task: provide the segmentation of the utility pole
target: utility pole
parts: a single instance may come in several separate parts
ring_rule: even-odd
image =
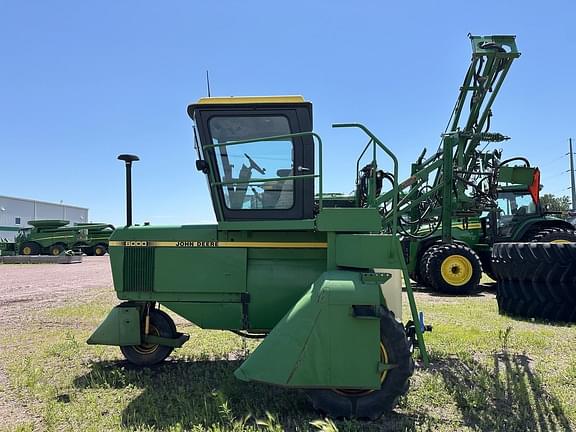
[[[574,166],[573,155],[572,138],[569,138],[569,147],[570,167],[571,185],[572,207],[572,211],[576,211],[576,196],[575,177]]]

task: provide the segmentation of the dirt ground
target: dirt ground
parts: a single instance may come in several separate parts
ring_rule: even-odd
[[[109,258],[105,257],[83,257],[83,262],[75,264],[34,264],[22,265],[14,264],[8,265],[0,263],[0,331],[5,332],[31,321],[36,313],[46,308],[53,308],[94,296],[95,292],[112,292],[112,278],[110,269]],[[0,430],[13,426],[21,422],[28,422],[32,421],[42,428],[27,407],[25,402],[20,401],[14,394],[2,364],[0,364]]]

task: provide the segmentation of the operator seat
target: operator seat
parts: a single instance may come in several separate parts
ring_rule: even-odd
[[[264,209],[287,209],[292,207],[294,202],[293,189],[293,180],[289,179],[285,180],[280,180],[268,182],[263,186],[264,190],[262,202]],[[287,177],[292,175],[292,169],[280,169],[276,171],[278,177]]]

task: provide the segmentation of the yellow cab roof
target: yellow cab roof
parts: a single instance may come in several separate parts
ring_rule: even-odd
[[[264,104],[279,103],[304,103],[306,102],[302,96],[294,95],[288,96],[240,96],[236,97],[232,96],[226,97],[208,97],[200,98],[195,105],[227,104],[255,104],[260,103]]]

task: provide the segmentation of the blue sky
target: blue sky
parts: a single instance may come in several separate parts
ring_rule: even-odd
[[[204,176],[195,171],[191,124],[185,106],[206,94],[205,71],[210,70],[212,95],[301,94],[314,103],[315,129],[325,140],[325,190],[347,192],[352,190],[355,176],[353,162],[365,141],[360,134],[330,128],[332,122],[355,121],[366,123],[399,157],[404,173],[423,147],[436,148],[470,59],[469,34],[515,34],[522,56],[514,63],[495,105],[491,129],[513,137],[502,145],[506,156],[524,155],[542,168],[545,192],[569,195],[567,137],[576,137],[574,99],[576,66],[574,21],[576,8],[574,1],[540,2],[340,2],[256,1],[183,2],[135,1],[0,1],[0,139],[1,183],[0,194],[89,206],[91,220],[121,223],[124,219],[124,170],[116,155],[130,151],[141,157],[134,170],[134,219],[159,224],[206,222],[214,219]]]

